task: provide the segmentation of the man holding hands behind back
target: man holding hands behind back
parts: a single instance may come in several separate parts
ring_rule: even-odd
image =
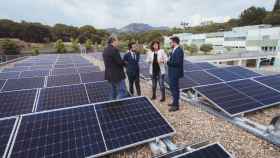
[[[141,96],[140,81],[139,73],[140,73],[139,67],[139,63],[140,57],[139,53],[136,52],[137,46],[135,42],[130,42],[128,45],[128,51],[125,55],[123,59],[126,65],[126,72],[128,77],[129,83],[129,90],[132,96],[133,94],[134,96],[134,83],[136,88],[136,89],[138,97],[139,96]]]
[[[175,36],[170,38],[171,42],[172,51],[170,54],[169,61],[167,62],[168,68],[168,73],[170,89],[172,94],[173,100],[173,102],[168,106],[172,107],[168,110],[171,112],[178,111],[179,109],[179,98],[180,94],[179,87],[179,79],[183,77],[184,75],[183,65],[184,61],[184,52],[182,48],[180,48],[179,43],[180,45],[180,40],[179,38]]]

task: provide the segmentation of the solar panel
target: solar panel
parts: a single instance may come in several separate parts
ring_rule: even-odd
[[[44,86],[44,82],[45,78],[43,77],[37,77],[33,78],[28,78],[12,79],[8,79],[2,90],[3,91],[7,91],[20,90],[27,89],[42,88]]]
[[[264,84],[277,90],[280,91],[280,75],[270,75],[272,76],[267,76],[255,78],[255,80]]]
[[[37,111],[40,111],[52,109],[56,109],[69,107],[81,105],[85,104],[89,104],[89,101],[86,92],[85,86],[83,84],[81,85],[75,85],[69,86],[57,87],[41,89],[37,107]]]
[[[199,86],[199,83],[198,83],[187,77],[184,77],[180,79],[179,82],[179,88],[182,89],[189,89],[194,87]]]
[[[10,79],[14,79],[19,77],[20,72],[8,72],[4,73],[0,73],[0,79],[3,80]]]
[[[80,84],[81,82],[79,74],[75,74],[73,75],[69,75],[53,76],[48,76],[47,83],[47,87],[61,86],[66,85]]]
[[[21,78],[34,77],[42,77],[50,75],[49,74],[49,70],[34,70],[32,71],[23,71],[20,75]]]
[[[228,71],[224,68],[220,68],[216,69],[211,69],[206,71],[209,72],[209,73],[214,75],[225,81],[230,81],[234,80],[243,79],[243,77],[239,76],[240,75],[234,73],[230,71]]]
[[[73,64],[64,64],[60,65],[56,64],[55,67],[56,68],[72,68],[76,66]]]
[[[249,78],[254,77],[261,76],[261,75],[257,73],[242,67],[238,66],[232,66],[234,67],[229,67],[225,68],[226,70],[234,73],[244,78]]]
[[[231,158],[231,155],[226,151],[225,151],[224,147],[223,147],[219,144],[211,144],[211,145],[194,150],[195,151],[188,152],[178,156],[175,156],[175,158]]]
[[[27,62],[23,62],[21,63],[17,63],[16,62],[15,67],[19,67],[24,66],[22,67],[28,66],[32,66],[34,64],[32,63]]]
[[[100,81],[104,81],[105,79],[105,75],[104,73],[106,72],[92,72],[90,73],[84,73],[80,74],[81,76],[82,82],[85,83],[96,82]]]
[[[65,110],[61,110],[23,116],[17,134],[14,144],[11,151],[11,158],[22,157],[36,158],[59,157],[68,158],[72,157],[79,158],[83,158],[105,152],[106,149],[104,143],[100,129],[98,123],[95,111],[94,106],[86,106],[88,107],[73,108]]]
[[[252,80],[246,79],[248,80],[244,80],[232,82],[228,83],[229,85],[243,93],[253,98],[259,102],[263,104],[263,106],[267,107],[268,106],[274,105],[278,103],[280,103],[280,93],[274,90],[263,85]],[[249,109],[248,110],[252,111],[255,109]],[[259,109],[262,108],[264,107],[259,107]]]
[[[87,73],[100,71],[99,67],[95,66],[90,66],[86,67],[79,67],[78,70],[79,73]]]
[[[4,85],[6,81],[7,80],[0,80],[0,92],[1,90]]]
[[[53,68],[53,66],[51,65],[35,65],[31,67],[31,70],[34,70],[32,71],[37,70],[48,70]]]
[[[223,81],[204,71],[194,71],[190,72],[185,72],[184,75],[185,78],[189,78],[193,81],[197,82],[200,85],[206,85],[213,84],[221,82],[223,82]]]
[[[76,74],[77,72],[76,68],[67,68],[63,69],[53,69],[52,74],[53,76],[64,75]]]
[[[233,88],[229,85],[225,83],[221,83],[219,84],[200,87],[195,88],[196,91],[201,95],[205,97],[220,109],[230,116],[235,116],[241,114],[242,114],[250,109],[255,109],[260,107],[263,106],[261,103],[250,97]]]
[[[3,157],[4,158],[8,149],[8,144],[11,138],[14,127],[15,126],[16,118],[12,118],[10,119],[0,120],[0,157]]]
[[[88,62],[89,63],[75,63],[76,67],[88,67],[93,66],[93,64]]]
[[[4,92],[0,93],[0,104],[1,102],[0,109],[0,118],[18,115],[27,113],[31,113],[33,109],[33,106],[35,101],[37,90],[22,90],[24,91],[20,91]]]
[[[199,63],[193,63],[196,65],[201,68],[205,70],[208,69],[210,69],[217,68],[217,67],[209,63],[205,62],[201,62]]]
[[[102,82],[99,82],[86,84],[86,89],[91,103],[93,103],[102,102],[111,100],[111,90],[112,88],[110,84],[106,81]]]
[[[193,71],[197,71],[202,70],[202,68],[195,64],[191,63],[184,63],[184,67],[183,67],[185,72]]]
[[[12,72],[25,71],[30,70],[30,67],[28,67],[24,66],[26,67],[21,66],[23,67],[19,67],[7,68],[3,69],[2,72]]]
[[[156,139],[154,138],[161,138],[172,135],[175,131],[160,114],[154,106],[149,102],[147,98],[143,97],[129,99],[118,101],[105,103],[95,104],[97,114],[106,145],[108,150],[114,150],[120,148],[126,147],[130,147],[137,144],[150,142]]]

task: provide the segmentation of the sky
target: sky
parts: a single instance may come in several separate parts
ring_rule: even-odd
[[[264,7],[268,10],[272,10],[275,0],[0,0],[0,19],[9,19],[17,21],[25,20],[31,22],[40,22],[44,24],[53,25],[57,23],[62,23],[75,26],[92,25],[98,28],[120,28],[131,23],[146,23],[156,27],[161,26],[178,27],[182,21],[190,23],[192,26],[197,25],[204,21],[224,22],[231,18],[237,18],[243,10],[253,5],[255,6]]]

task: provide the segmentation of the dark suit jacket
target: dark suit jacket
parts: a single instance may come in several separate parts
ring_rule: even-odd
[[[135,60],[130,52],[129,52],[125,54],[123,59],[126,63],[126,71],[128,76],[130,77],[130,76],[132,77],[139,76],[139,63],[140,57],[139,53],[135,53],[136,57],[136,60]]]
[[[167,61],[168,69],[168,74],[169,78],[175,79],[182,78],[184,75],[183,65],[184,59],[184,50],[183,52],[182,48],[178,47],[170,56],[170,58],[168,62]]]
[[[122,60],[120,55],[119,50],[111,45],[108,46],[108,47],[104,49],[103,56],[105,68],[105,80],[107,80],[110,82],[117,83],[124,79],[125,79],[124,68],[124,64],[123,60]]]

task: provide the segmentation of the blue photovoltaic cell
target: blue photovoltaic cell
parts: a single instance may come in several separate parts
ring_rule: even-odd
[[[112,89],[112,86],[108,83],[110,82],[105,81],[103,82],[99,82],[86,84],[86,89],[90,100],[92,104],[93,103],[108,101],[112,99],[111,93]]]
[[[51,65],[35,65],[31,67],[32,72],[33,71],[38,70],[49,70],[53,68],[53,66]]]
[[[193,71],[197,71],[202,70],[202,68],[195,64],[191,63],[184,63],[184,71],[186,72]]]
[[[42,77],[50,75],[49,74],[49,70],[33,70],[31,71],[23,71],[20,75],[21,78],[34,77]]]
[[[249,111],[253,109],[256,109],[263,106],[263,104],[248,96],[233,88],[229,85],[225,83],[221,83],[219,84],[206,86],[195,88],[200,94],[206,97],[211,101],[217,106],[229,115],[232,116],[238,115],[245,112]]]
[[[66,68],[62,69],[53,69],[52,72],[53,77],[54,76],[63,75],[67,75],[74,74],[78,73],[76,68]]]
[[[89,66],[87,67],[79,67],[78,70],[79,73],[85,73],[96,72],[100,71],[99,67],[95,66]]]
[[[188,152],[184,154],[177,156],[174,157],[177,158],[231,158],[231,156],[218,144],[214,144],[212,145],[198,149],[192,152]]]
[[[73,75],[68,75],[52,76],[48,76],[47,83],[47,87],[61,86],[66,85],[80,84],[81,83],[79,74],[75,74]]]
[[[182,89],[187,89],[192,88],[200,85],[199,84],[199,83],[196,82],[187,77],[184,77],[180,79],[179,82],[179,88]]]
[[[105,81],[105,72],[93,72],[89,73],[84,73],[80,74],[81,76],[82,82],[85,83],[96,82],[101,81]]]
[[[198,66],[204,70],[209,69],[217,68],[217,67],[209,63],[205,62],[200,62],[202,63],[193,63]]]
[[[1,80],[12,79],[18,78],[20,74],[20,72],[8,72],[4,73],[0,73],[0,78]]]
[[[214,75],[225,81],[230,81],[235,80],[242,79],[244,78],[236,74],[231,72],[232,71],[228,71],[224,68],[220,68],[216,69],[211,69],[206,71],[209,72],[209,73]]]
[[[87,104],[89,104],[89,103],[86,92],[85,86],[83,84],[79,85],[65,86],[59,87],[45,88],[41,90],[37,107],[37,111],[42,111],[52,109],[56,109],[69,107]]]
[[[14,67],[12,68],[6,68],[1,71],[3,72],[18,72],[30,70],[30,67]]]
[[[228,83],[229,85],[243,93],[255,99],[261,103],[263,104],[263,106],[271,105],[273,104],[280,103],[280,93],[274,90],[263,85],[252,80],[246,79],[248,80],[244,80],[232,82]],[[253,109],[249,109],[247,110],[251,110]],[[258,107],[261,108],[263,107]]]
[[[58,68],[72,68],[76,66],[73,64],[63,64],[59,65],[57,64],[53,67]]]
[[[13,119],[0,120],[0,157],[3,157],[4,158],[5,151],[8,145],[9,140],[11,136],[12,132],[16,119],[15,118],[11,118]]]
[[[211,75],[204,71],[194,71],[192,72],[185,72],[184,75],[185,78],[189,78],[193,81],[197,82],[200,85],[204,85],[213,84],[221,82],[223,82],[223,81]]]
[[[23,116],[15,141],[11,154],[11,158],[53,158],[57,157],[62,158],[83,158],[96,155],[105,152],[105,147],[101,132],[98,123],[95,111],[94,106],[89,106],[85,107],[82,107],[64,110],[60,111],[56,111]]]
[[[171,133],[175,132],[173,128],[169,125],[155,108],[144,96],[139,98],[129,99],[125,100],[106,103],[97,104],[95,105],[100,124],[108,150],[113,150],[122,147],[149,140],[150,141],[161,136],[173,134]]]
[[[42,88],[44,86],[44,82],[45,78],[43,77],[36,77],[34,78],[28,78],[12,79],[8,79],[5,85],[2,90],[3,91],[9,91],[18,90],[27,89]]]
[[[27,113],[31,113],[33,108],[37,91],[38,90],[25,90],[21,91],[5,92],[0,93],[0,118],[18,115]]]
[[[280,91],[280,75],[270,75],[272,76],[267,76],[255,78],[255,80],[264,84],[277,90]]]
[[[237,75],[238,75],[244,78],[249,78],[254,77],[261,76],[261,75],[257,73],[242,67],[238,66],[235,66],[231,67],[225,68],[226,70],[236,74]]]

